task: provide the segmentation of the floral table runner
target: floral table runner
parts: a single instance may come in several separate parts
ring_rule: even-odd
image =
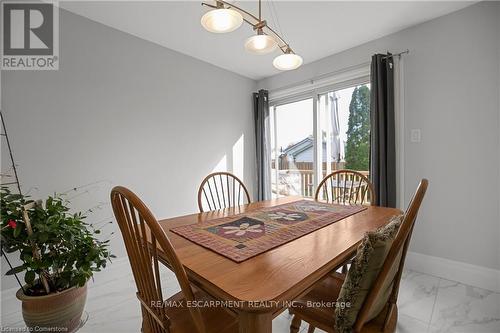
[[[262,253],[319,229],[323,227],[366,209],[366,207],[329,204],[306,200],[301,200],[296,202],[289,203],[228,217],[213,220],[200,224],[199,223],[172,228],[171,231],[191,241],[226,257],[236,262],[241,262]]]

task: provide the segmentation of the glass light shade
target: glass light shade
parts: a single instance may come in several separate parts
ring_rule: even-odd
[[[292,70],[296,69],[302,65],[303,61],[302,57],[292,53],[287,53],[276,57],[273,61],[273,63],[274,67],[280,70]]]
[[[266,54],[271,52],[276,49],[278,44],[274,38],[270,36],[263,34],[258,34],[247,39],[244,46],[246,50],[252,53],[257,54]]]
[[[207,31],[215,33],[225,33],[233,31],[240,27],[243,21],[242,15],[238,12],[234,10],[230,9],[214,9],[204,14],[201,19],[201,24]]]

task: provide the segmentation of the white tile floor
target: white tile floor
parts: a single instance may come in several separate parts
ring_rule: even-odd
[[[412,271],[406,271],[403,276],[398,303],[399,313],[397,333],[450,333],[454,332],[461,333],[500,333],[500,294]],[[85,333],[140,332],[140,312],[138,302],[135,297],[135,286],[127,260],[118,260],[104,271],[96,275],[94,282],[89,283],[88,299],[86,309],[87,320],[78,333]],[[23,323],[20,312],[20,305],[12,292],[2,294],[1,327],[22,327]],[[290,318],[286,311],[273,321],[273,332],[285,333],[289,332]],[[164,295],[172,294],[179,288],[173,275],[165,270],[164,283],[165,291]],[[301,332],[307,332],[307,327],[304,323]]]

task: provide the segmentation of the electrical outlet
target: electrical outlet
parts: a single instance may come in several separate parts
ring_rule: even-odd
[[[411,137],[410,139],[412,143],[420,143],[421,141],[421,133],[420,129],[411,129]]]

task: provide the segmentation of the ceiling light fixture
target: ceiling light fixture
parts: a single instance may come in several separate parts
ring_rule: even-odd
[[[207,31],[215,33],[224,33],[233,31],[240,27],[243,21],[251,25],[256,32],[256,35],[250,37],[246,40],[244,45],[246,50],[255,54],[267,54],[278,48],[283,54],[275,58],[273,62],[274,67],[280,70],[291,70],[300,67],[303,61],[301,57],[295,54],[286,41],[274,30],[268,26],[266,20],[262,20],[261,13],[261,0],[259,2],[258,17],[235,5],[225,1],[219,0],[215,0],[215,4],[211,4],[202,2],[202,5],[212,8],[209,12],[205,13],[201,19],[201,24]]]
[[[245,43],[245,49],[250,52],[256,54],[265,54],[269,53],[273,51],[277,48],[278,44],[274,38],[268,35],[264,34],[262,29],[260,27],[257,31],[257,35],[248,38]]]
[[[204,14],[201,19],[201,23],[204,28],[208,31],[215,33],[225,33],[233,31],[240,27],[243,21],[243,18],[241,14],[235,10],[223,8],[217,8],[219,9],[214,9]]]
[[[298,55],[294,54],[292,50],[288,49],[289,50],[286,50],[284,54],[277,56],[273,61],[273,63],[274,67],[280,70],[293,70],[301,66],[303,62],[303,58]]]

